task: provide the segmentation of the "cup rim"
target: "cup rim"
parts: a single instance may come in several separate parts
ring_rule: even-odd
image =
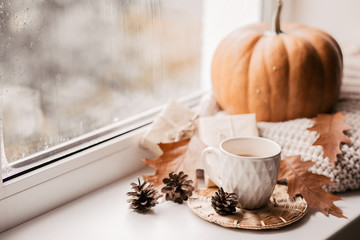
[[[233,137],[227,138],[223,140],[219,143],[219,147],[221,151],[233,157],[235,157],[239,159],[243,159],[260,160],[271,158],[275,157],[281,154],[282,149],[280,145],[276,142],[270,139],[262,137],[252,136],[247,136],[245,137]],[[249,156],[241,156],[237,155],[225,150],[223,147],[223,144],[228,141],[235,140],[237,139],[258,139],[260,140],[269,142],[275,145],[278,149],[277,153],[266,156],[260,156],[262,157],[257,156],[253,157]]]

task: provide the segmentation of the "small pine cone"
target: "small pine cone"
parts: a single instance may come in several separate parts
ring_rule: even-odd
[[[193,181],[191,180],[187,180],[185,179],[189,176],[182,171],[180,171],[179,174],[174,174],[176,173],[172,172],[169,174],[169,178],[164,178],[162,182],[166,185],[161,189],[161,192],[165,193],[165,199],[168,200],[181,204],[185,201],[191,196],[194,189],[192,185]]]
[[[158,202],[157,199],[159,198],[157,190],[153,188],[153,184],[149,183],[146,179],[142,184],[139,178],[138,179],[138,184],[134,183],[131,183],[133,191],[135,192],[128,192],[127,195],[133,197],[127,201],[132,204],[130,204],[129,208],[134,210],[136,212],[144,212],[155,206]]]
[[[211,205],[218,214],[223,216],[232,214],[237,211],[236,210],[236,206],[238,202],[237,198],[235,193],[230,193],[224,192],[223,188],[220,188],[218,192],[215,192],[215,195],[212,196],[211,201]]]

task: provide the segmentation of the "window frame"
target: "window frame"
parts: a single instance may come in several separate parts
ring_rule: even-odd
[[[129,126],[121,129],[123,133],[114,138],[55,162],[8,181],[4,182],[0,190],[0,210],[2,217],[0,217],[0,232],[4,231],[52,209],[102,187],[132,173],[140,170],[146,166],[140,160],[147,157],[150,158],[154,157],[146,150],[142,148],[138,144],[141,136],[153,120],[156,115],[160,113],[164,106],[161,106],[146,113],[134,117],[132,121],[127,124]],[[205,91],[199,91],[187,97],[177,100],[183,105],[193,109],[198,105]]]

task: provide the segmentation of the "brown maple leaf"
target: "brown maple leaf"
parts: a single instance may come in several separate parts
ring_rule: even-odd
[[[162,180],[171,172],[177,173],[182,171],[189,176],[189,179],[193,180],[195,189],[197,187],[197,183],[196,172],[197,169],[202,169],[201,156],[202,151],[205,147],[205,146],[198,137],[194,136],[190,139],[186,139],[178,142],[164,144],[160,142],[159,146],[163,152],[163,154],[155,159],[143,159],[143,162],[156,170],[155,175],[151,176],[143,176],[144,178],[149,180],[149,182],[153,183],[154,187],[159,188],[163,184]]]
[[[316,125],[306,130],[313,131],[317,131],[320,135],[313,145],[319,145],[323,147],[324,157],[328,157],[330,162],[335,163],[337,159],[337,155],[342,153],[340,149],[340,143],[351,143],[351,141],[344,133],[345,130],[351,129],[351,126],[347,125],[344,121],[347,117],[340,112],[333,114],[318,114],[317,117],[312,119],[312,120],[316,121]]]
[[[342,214],[342,210],[333,204],[334,201],[341,200],[340,196],[337,196],[325,191],[322,187],[324,185],[333,185],[329,178],[325,176],[312,173],[307,170],[311,167],[314,163],[310,161],[305,162],[301,161],[301,155],[295,156],[290,156],[283,159],[280,164],[280,168],[279,172],[278,179],[282,179],[286,178],[288,185],[288,193],[291,198],[296,196],[297,194],[301,194],[307,202],[310,207],[316,207],[323,213],[327,216],[331,214],[337,217],[347,218]]]

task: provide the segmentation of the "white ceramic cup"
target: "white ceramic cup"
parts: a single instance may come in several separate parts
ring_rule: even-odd
[[[240,207],[247,209],[254,209],[259,208],[267,204],[276,184],[281,158],[281,147],[275,142],[265,138],[257,137],[236,137],[223,140],[219,145],[219,148],[209,147],[204,150],[201,157],[204,169],[212,181],[218,186],[223,188],[227,192],[236,194],[238,198]],[[209,164],[208,154],[214,154],[216,157],[215,164]]]

